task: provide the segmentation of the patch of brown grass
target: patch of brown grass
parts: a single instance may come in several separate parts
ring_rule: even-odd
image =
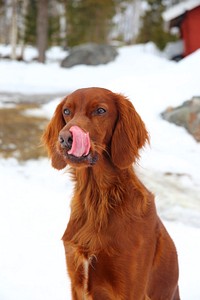
[[[0,156],[5,158],[14,157],[21,161],[24,161],[30,159],[36,159],[47,155],[44,149],[41,144],[41,136],[44,129],[48,121],[46,118],[26,115],[25,112],[28,108],[29,109],[39,108],[39,105],[22,103],[10,108],[4,108],[0,109]]]

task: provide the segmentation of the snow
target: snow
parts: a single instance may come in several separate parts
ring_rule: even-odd
[[[51,94],[59,93],[64,95],[80,87],[101,86],[126,95],[133,103],[145,122],[151,138],[151,147],[147,146],[141,153],[141,159],[136,167],[138,173],[144,182],[156,195],[156,201],[159,213],[176,244],[179,257],[180,269],[180,291],[182,300],[199,300],[200,238],[200,145],[182,128],[169,123],[161,119],[160,113],[169,106],[176,106],[196,95],[200,95],[200,50],[194,53],[178,63],[169,61],[155,48],[153,44],[139,45],[120,48],[117,59],[107,65],[97,66],[77,66],[70,69],[63,69],[59,67],[57,60],[63,54],[58,48],[51,51],[53,59],[45,65],[35,62],[29,63],[0,60],[0,93],[20,93],[28,95],[46,93]],[[33,160],[20,164],[14,159],[0,159],[0,300],[38,300],[71,299],[70,292],[70,284],[66,271],[64,253],[61,237],[65,230],[70,211],[69,206],[73,187],[67,172],[54,170],[47,159]],[[61,98],[56,98],[39,109],[25,112],[29,114],[44,115],[50,118]],[[0,107],[7,105],[0,98]],[[27,52],[27,57],[33,56]]]
[[[167,20],[167,22],[176,18],[179,16],[183,15],[186,11],[189,11],[195,8],[200,5],[200,0],[189,0],[187,1],[183,1],[177,4],[172,6],[163,13],[163,17],[166,22]]]

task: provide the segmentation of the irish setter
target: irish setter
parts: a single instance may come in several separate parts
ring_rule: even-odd
[[[71,216],[66,230],[63,236],[68,272],[71,280],[72,300],[180,300],[178,288],[178,266],[176,249],[173,242],[157,214],[153,194],[143,185],[134,172],[132,165],[139,157],[139,150],[148,140],[148,135],[145,125],[129,100],[122,95],[114,93],[106,89],[93,87],[77,90],[65,98],[57,107],[55,113],[44,134],[43,139],[46,146],[54,168],[62,169],[69,165],[74,181],[74,194],[71,204]]]

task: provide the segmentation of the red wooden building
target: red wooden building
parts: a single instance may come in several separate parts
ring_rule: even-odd
[[[190,54],[196,50],[200,48],[200,0],[190,0],[186,1],[180,1],[182,2],[173,6],[169,9],[164,12],[163,17],[166,22],[167,22],[168,26],[169,29],[174,27],[178,27],[180,31],[181,39],[182,37],[184,47],[184,51],[183,56],[186,56]]]

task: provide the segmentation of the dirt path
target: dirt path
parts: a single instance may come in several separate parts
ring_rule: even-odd
[[[25,161],[29,159],[35,159],[46,156],[46,153],[41,145],[41,137],[44,129],[48,121],[45,117],[28,115],[26,112],[28,110],[35,109],[39,109],[42,104],[46,103],[55,98],[63,95],[54,94],[48,95],[30,95],[12,94],[0,93],[0,157],[7,158],[14,157],[21,161]]]

